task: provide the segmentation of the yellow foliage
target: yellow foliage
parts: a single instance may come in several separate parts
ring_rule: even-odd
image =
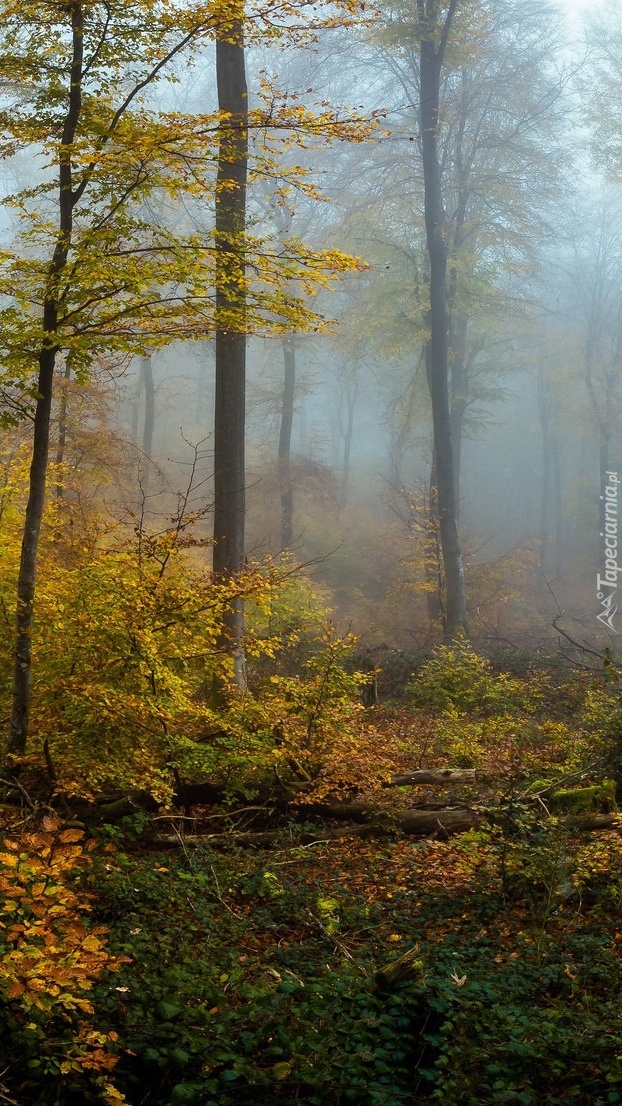
[[[73,1037],[67,1041],[65,1057],[58,1061],[61,1071],[90,1070],[96,1074],[110,1072],[118,1059],[109,1047],[116,1042],[116,1034],[99,1032],[86,1020],[93,1012],[92,1003],[86,994],[105,973],[117,970],[125,958],[111,957],[106,948],[107,929],[89,923],[90,899],[74,887],[75,875],[90,865],[90,845],[80,829],[65,829],[55,816],[45,816],[37,830],[22,832],[17,824],[5,824],[6,850],[0,855],[0,991],[8,1004],[8,1013],[21,1025],[27,1020],[29,1030],[40,1036],[42,1053],[58,1045],[50,1040],[50,1019],[58,1015],[75,1027]],[[109,1101],[123,1101],[123,1097],[108,1084]]]

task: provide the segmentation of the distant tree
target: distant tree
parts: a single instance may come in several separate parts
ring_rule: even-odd
[[[580,229],[575,231],[570,276],[571,284],[569,305],[573,327],[579,326],[581,357],[581,370],[588,398],[592,423],[595,428],[598,445],[598,473],[599,489],[603,487],[611,460],[610,451],[614,435],[620,430],[622,409],[622,211],[616,198],[603,200],[593,211],[581,210]],[[601,504],[601,523],[604,523],[604,509]]]
[[[533,0],[462,0],[453,7],[449,3],[419,4],[419,23],[408,5],[393,4],[369,42],[361,60],[379,82],[381,66],[389,76],[385,93],[393,134],[370,149],[363,181],[373,181],[368,193],[361,184],[366,210],[349,228],[356,227],[375,265],[375,280],[368,299],[365,323],[372,348],[393,356],[400,379],[395,416],[398,480],[413,437],[412,423],[428,419],[428,406],[423,392],[426,359],[422,348],[431,336],[432,318],[425,300],[432,274],[424,256],[430,220],[423,219],[418,199],[424,190],[423,175],[430,177],[429,136],[421,123],[435,101],[421,87],[432,67],[421,73],[421,28],[431,28],[425,49],[437,55],[450,13],[451,27],[440,69],[436,140],[438,168],[438,217],[431,218],[438,256],[444,251],[448,389],[455,510],[459,516],[462,444],[465,436],[479,434],[492,404],[507,395],[499,380],[521,360],[520,347],[507,338],[508,322],[528,312],[535,297],[539,241],[547,232],[547,208],[558,193],[561,163],[559,127],[564,76],[555,63],[556,20],[549,4]],[[404,360],[409,356],[414,365],[406,382]]]

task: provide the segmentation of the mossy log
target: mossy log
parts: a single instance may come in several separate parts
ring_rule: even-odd
[[[612,780],[603,780],[602,782],[581,788],[567,789],[558,788],[552,792],[549,801],[549,807],[552,813],[575,815],[584,815],[597,812],[608,814],[616,811],[616,783]]]
[[[418,945],[412,948],[400,957],[375,973],[374,980],[376,988],[383,990],[389,989],[396,984],[405,980],[415,978],[423,971],[424,965],[419,956],[420,949]]]

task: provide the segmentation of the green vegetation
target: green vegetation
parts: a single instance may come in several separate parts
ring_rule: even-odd
[[[26,777],[31,803],[19,815],[4,807],[5,850],[0,856],[2,889],[3,1093],[16,1102],[68,1106],[79,1102],[214,1106],[272,1102],[372,1106],[425,1101],[447,1104],[605,1104],[622,1102],[622,1032],[620,1028],[622,849],[615,813],[596,830],[593,818],[615,810],[615,789],[605,751],[611,748],[607,725],[596,728],[595,701],[602,719],[620,710],[617,680],[586,674],[550,679],[496,675],[487,659],[465,645],[437,649],[410,684],[409,698],[365,713],[356,700],[358,679],[346,673],[350,644],[319,631],[319,605],[307,620],[306,675],[278,675],[277,639],[284,650],[299,595],[296,586],[256,619],[255,641],[266,641],[268,667],[258,682],[251,710],[232,705],[244,757],[229,758],[229,791],[218,806],[195,806],[184,815],[169,806],[156,771],[152,793],[163,805],[87,831],[74,822],[71,793],[57,791],[51,800],[65,815],[46,813],[42,787],[44,766],[31,757]],[[433,791],[439,805],[473,805],[479,813],[476,827],[457,837],[412,838],[387,829],[324,840],[322,824],[297,817],[295,800],[280,816],[263,795],[271,763],[282,786],[300,787],[298,802],[325,802],[354,793],[386,812],[428,803],[430,791],[381,787],[390,775],[417,767],[476,767],[482,778]],[[203,771],[215,786],[222,778],[215,742]],[[403,956],[406,968],[389,984],[384,973]],[[166,772],[155,745],[151,761]],[[567,702],[582,705],[570,717]]]

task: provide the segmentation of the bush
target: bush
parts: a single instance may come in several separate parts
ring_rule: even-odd
[[[491,664],[487,659],[476,653],[467,641],[463,640],[437,647],[430,658],[424,663],[406,688],[415,706],[440,711],[453,711],[478,717],[500,715],[518,710],[531,710],[535,709],[534,694],[526,685],[503,674],[495,674]]]

